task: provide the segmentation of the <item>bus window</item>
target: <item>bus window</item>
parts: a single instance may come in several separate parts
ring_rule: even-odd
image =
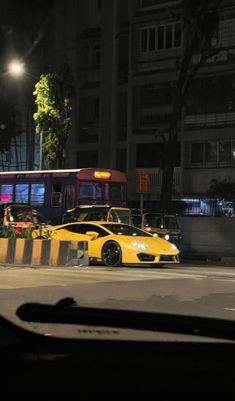
[[[65,207],[66,209],[70,209],[74,207],[75,205],[75,187],[73,185],[69,185],[65,187]]]
[[[1,190],[0,201],[5,202],[12,202],[13,200],[13,185],[9,184],[10,185],[1,185]]]
[[[112,183],[106,183],[105,186],[105,200],[108,201],[124,201],[125,199],[124,186],[120,184]]]
[[[52,206],[62,206],[62,184],[60,183],[54,183],[52,186]]]
[[[27,184],[17,184],[15,187],[15,201],[21,203],[28,203],[29,199],[29,185]]]
[[[102,191],[101,189],[102,187],[100,183],[90,182],[82,182],[84,183],[80,183],[79,194],[79,199],[97,200],[101,199],[101,195]]]
[[[45,186],[44,184],[31,184],[31,185],[30,204],[35,205],[43,205],[44,202]]]

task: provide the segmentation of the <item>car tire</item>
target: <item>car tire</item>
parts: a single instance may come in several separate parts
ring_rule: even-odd
[[[102,250],[102,256],[101,254],[102,261],[105,265],[111,267],[115,267],[121,265],[122,259],[122,253],[120,245],[115,241],[110,241],[106,243],[105,243]]]

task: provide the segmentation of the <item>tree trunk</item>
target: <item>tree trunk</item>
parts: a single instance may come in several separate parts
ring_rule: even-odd
[[[173,189],[174,179],[174,169],[176,161],[177,147],[178,126],[178,122],[180,113],[179,112],[179,108],[177,107],[174,112],[172,118],[170,129],[169,137],[165,145],[165,152],[163,165],[162,172],[162,182],[160,200],[160,206],[161,210],[170,210],[171,206],[171,202],[174,188]]]
[[[164,210],[169,211],[171,206],[172,193],[173,187],[174,167],[172,164],[163,169],[162,176],[162,183],[160,201],[160,207],[162,211]]]

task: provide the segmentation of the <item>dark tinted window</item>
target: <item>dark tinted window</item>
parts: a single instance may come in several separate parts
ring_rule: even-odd
[[[91,231],[96,232],[99,234],[99,238],[110,234],[104,230],[100,227],[95,225],[89,224],[70,224],[72,225],[63,226],[57,230],[64,229],[68,231],[80,234],[86,234],[87,231]]]
[[[117,235],[136,236],[152,236],[146,232],[142,231],[135,227],[123,224],[103,224],[103,226],[109,230],[114,234]]]
[[[70,232],[75,232],[76,234],[77,230],[77,226],[76,224],[72,224],[67,226],[65,225],[57,229],[57,231],[62,230],[66,230]]]
[[[87,231],[93,231],[98,233],[100,237],[102,237],[108,235],[108,232],[107,232],[100,227],[95,225],[89,224],[81,224],[77,226],[77,233],[86,234]]]

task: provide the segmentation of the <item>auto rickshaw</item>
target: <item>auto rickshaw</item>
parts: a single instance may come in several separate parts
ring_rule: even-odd
[[[67,211],[63,216],[62,223],[68,223],[78,221],[109,221],[123,223],[128,224],[132,224],[131,212],[129,208],[119,207],[107,205],[81,205]]]
[[[20,203],[0,203],[0,227],[10,227],[13,229],[27,229],[25,228],[33,229],[42,227],[52,224],[40,214],[37,210],[33,209],[31,205]]]

